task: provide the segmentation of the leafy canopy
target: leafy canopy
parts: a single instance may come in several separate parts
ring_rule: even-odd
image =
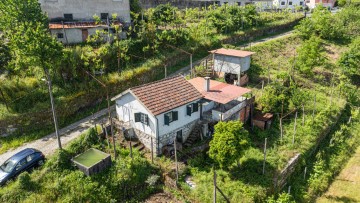
[[[215,125],[215,132],[213,138],[210,143],[209,156],[223,168],[226,167],[230,167],[233,163],[241,158],[249,145],[248,131],[245,130],[242,123],[238,121],[230,121],[228,122],[220,122]]]
[[[61,56],[62,48],[61,44],[54,39],[50,34],[48,30],[48,20],[44,13],[41,10],[40,5],[37,0],[2,0],[0,3],[0,28],[3,32],[5,37],[9,42],[9,46],[12,56],[11,67],[14,71],[27,70],[31,67],[40,67],[44,69],[52,69],[59,60]]]

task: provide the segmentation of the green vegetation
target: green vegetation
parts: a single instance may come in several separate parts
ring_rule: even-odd
[[[349,78],[344,72],[338,61],[342,55],[351,52],[347,43],[351,43],[347,37],[341,38],[315,38],[310,35],[308,39],[303,39],[301,34],[268,42],[252,47],[251,51],[257,52],[252,57],[252,62],[250,70],[250,87],[256,96],[257,108],[274,113],[275,119],[270,130],[262,131],[255,126],[254,130],[249,129],[250,147],[244,152],[244,156],[236,158],[241,167],[216,168],[218,186],[232,202],[307,202],[306,193],[312,194],[312,189],[306,189],[309,186],[323,190],[329,179],[333,176],[333,172],[316,173],[313,183],[306,183],[302,186],[298,185],[293,179],[289,179],[284,192],[276,193],[274,186],[274,178],[278,176],[287,163],[295,154],[300,153],[301,157],[294,177],[303,180],[303,173],[305,163],[309,173],[312,158],[317,154],[316,146],[322,149],[328,141],[327,135],[329,131],[337,128],[343,121],[344,116],[348,119],[348,112],[349,106],[358,106],[359,92],[358,88],[350,78],[357,77],[357,73]],[[200,202],[212,202],[213,181],[212,166],[217,163],[210,158],[210,154],[204,153],[188,161],[189,165],[187,174],[191,176],[196,184],[196,188],[191,190],[184,185],[185,190],[189,196]],[[267,140],[267,156],[265,166],[265,174],[262,174],[263,160],[264,156],[263,151],[265,137]],[[338,158],[332,157],[340,164],[334,164],[334,168],[343,164],[343,160],[347,155],[340,153]],[[345,16],[342,12],[347,13],[355,9],[349,6],[334,16]],[[310,59],[303,57],[305,50],[309,50],[314,57]],[[265,89],[261,91],[261,80],[267,81],[269,79],[270,83],[266,84]],[[343,20],[350,24],[358,19],[350,17]],[[331,164],[324,162],[320,167],[332,169]],[[281,138],[279,118],[282,117],[283,134]],[[355,30],[356,29],[344,29],[344,35]],[[295,133],[295,110],[298,114]],[[292,189],[290,194],[286,194],[289,184]],[[303,27],[307,20],[300,22],[299,27]],[[218,195],[218,202],[226,201]],[[346,134],[344,130],[338,133],[338,135]],[[328,154],[331,152],[327,151],[320,154]],[[332,132],[328,136],[332,138]],[[321,141],[321,137],[326,137]]]
[[[159,170],[153,166],[134,149],[132,160],[129,155],[129,150],[123,148],[117,152],[119,156],[113,163],[111,167],[100,173],[89,177],[74,167],[70,160],[74,156],[87,150],[92,147],[112,153],[111,149],[105,147],[107,145],[105,140],[100,141],[96,131],[91,129],[72,142],[63,150],[57,151],[55,155],[51,156],[43,167],[39,170],[35,170],[30,174],[25,172],[18,177],[16,181],[10,182],[7,186],[0,188],[0,201],[3,202],[58,202],[137,202],[143,200],[153,193],[162,188],[158,183],[159,175]]]
[[[220,122],[215,125],[215,132],[211,141],[210,144],[209,156],[220,165],[221,168],[228,168],[236,161],[240,159],[243,155],[245,151],[248,146],[248,131],[244,130],[241,122],[235,121],[229,122]]]
[[[104,107],[106,96],[106,90],[90,77],[85,71],[92,73],[104,72],[104,74],[96,76],[109,87],[110,94],[114,95],[130,87],[163,78],[164,74],[164,64],[168,65],[168,75],[189,64],[189,56],[185,55],[180,51],[167,46],[167,44],[179,47],[193,54],[194,61],[207,55],[209,50],[220,47],[222,43],[245,41],[251,35],[259,37],[273,30],[274,26],[289,27],[302,17],[301,13],[294,14],[289,12],[269,13],[256,13],[252,7],[238,8],[211,7],[210,9],[195,9],[179,10],[167,5],[144,11],[144,21],[139,13],[133,13],[134,26],[127,30],[128,38],[124,40],[115,39],[113,43],[103,43],[100,34],[89,38],[89,42],[82,45],[63,47],[56,55],[54,61],[50,55],[46,62],[51,68],[50,75],[53,82],[53,90],[59,123],[61,127],[93,113]],[[2,74],[0,86],[0,132],[4,132],[10,125],[17,129],[10,137],[0,138],[1,142],[0,153],[26,142],[45,136],[53,131],[53,127],[50,110],[50,104],[47,87],[41,79],[44,78],[44,71],[37,65],[39,57],[21,57],[13,50],[18,50],[24,53],[33,46],[42,49],[34,42],[47,40],[48,36],[39,35],[39,38],[25,40],[26,47],[19,47],[9,46],[0,42],[2,47],[9,50],[10,55],[1,71],[8,70],[7,74]],[[232,16],[232,29],[219,28],[215,19],[207,20],[209,15],[216,15],[214,13]],[[29,0],[29,4],[24,4],[24,10],[28,7],[38,9],[37,0]],[[233,9],[240,13],[245,24],[238,24],[235,18],[238,13],[232,14]],[[9,6],[11,12],[15,12],[11,5],[3,2],[1,9],[6,10]],[[153,19],[154,14],[164,16],[163,22]],[[136,1],[133,1],[133,11],[137,12]],[[35,21],[40,17],[24,16]],[[51,38],[48,43],[58,46]],[[11,33],[5,33],[5,39],[10,37]],[[28,32],[34,34],[39,34],[33,26],[34,33]],[[20,12],[13,14],[20,17]],[[40,21],[46,26],[47,22]],[[217,29],[224,30],[219,33]]]

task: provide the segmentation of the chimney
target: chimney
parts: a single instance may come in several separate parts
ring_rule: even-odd
[[[205,80],[205,84],[204,88],[207,93],[210,89],[210,77],[206,77],[204,78]]]

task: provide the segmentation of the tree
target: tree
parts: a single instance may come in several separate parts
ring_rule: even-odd
[[[227,168],[231,166],[234,162],[239,160],[242,156],[247,148],[248,148],[249,144],[248,132],[243,128],[243,124],[238,121],[230,121],[228,122],[220,122],[215,125],[215,132],[211,141],[210,144],[209,156],[223,168],[227,167]]]
[[[304,39],[309,39],[313,35],[318,36],[323,39],[340,39],[344,37],[344,27],[341,21],[338,16],[332,15],[330,11],[326,8],[322,6],[317,6],[314,10],[313,14],[312,14],[311,18],[306,18],[297,26],[295,28],[296,33],[300,35]]]
[[[0,28],[3,32],[5,37],[9,42],[9,47],[11,51],[12,68],[16,71],[22,72],[36,71],[38,66],[41,70],[42,69],[48,84],[51,103],[56,133],[58,140],[59,147],[61,150],[61,144],[59,135],[53,98],[52,93],[51,79],[49,71],[56,69],[62,55],[62,45],[54,39],[50,34],[48,30],[48,19],[42,11],[37,0],[2,0],[0,3]]]
[[[310,36],[312,37],[308,40],[304,41],[301,46],[297,48],[297,57],[295,62],[295,68],[302,74],[308,75],[312,75],[313,74],[312,69],[316,66],[320,65],[325,61],[324,50],[322,46],[322,42],[320,38],[315,36]]]
[[[278,82],[274,82],[264,88],[264,91],[262,95],[259,99],[258,102],[262,108],[263,112],[270,112],[279,113],[279,112],[283,113],[287,111],[289,107],[289,103],[290,93],[289,88],[287,87],[283,84]]]
[[[350,44],[349,49],[349,50],[343,53],[340,58],[338,62],[339,65],[342,69],[343,73],[344,73],[349,76],[351,76],[355,74],[360,74],[359,72],[360,56],[360,37],[358,37]]]
[[[0,36],[0,74],[4,71],[7,65],[11,59],[10,49],[9,48],[8,44],[5,40],[3,35],[1,33]]]

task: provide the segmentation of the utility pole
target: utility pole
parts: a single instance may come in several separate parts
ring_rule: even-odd
[[[178,184],[178,168],[177,155],[176,140],[176,135],[174,138],[174,146],[175,156],[176,170],[176,187]]]
[[[190,76],[192,79],[193,69],[193,64],[192,57],[192,53],[190,53],[180,48],[167,44],[165,45],[167,46],[180,51],[186,54],[190,55],[190,70],[191,68],[190,72]]]
[[[84,69],[83,70],[90,76],[102,86],[103,86],[104,89],[105,87],[107,98],[108,114],[108,121],[110,125],[112,139],[113,139],[114,156],[115,158],[115,160],[117,156],[115,139],[113,131],[112,122],[111,114],[110,103],[109,93],[108,88],[104,83],[99,80],[94,76],[90,73]]]
[[[60,136],[58,129],[58,124],[56,112],[55,107],[52,91],[52,84],[50,76],[48,71],[45,67],[44,70],[46,77],[46,81],[48,85],[48,87],[50,98],[52,111],[54,123],[55,128],[55,132],[58,142],[59,149],[62,150],[62,148]]]

